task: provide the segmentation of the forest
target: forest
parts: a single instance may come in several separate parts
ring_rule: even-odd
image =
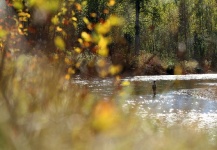
[[[102,150],[131,149],[147,149],[160,150],[217,149],[216,139],[210,140],[210,135],[199,129],[195,132],[195,128],[199,126],[196,121],[192,126],[176,124],[171,126],[163,123],[163,119],[154,119],[150,117],[142,118],[137,115],[139,109],[139,103],[123,108],[127,100],[140,92],[135,89],[140,86],[138,82],[132,83],[121,78],[148,75],[181,75],[214,73],[217,69],[217,0],[212,0],[0,0],[0,149],[15,150],[27,150],[42,149],[46,150],[73,149],[98,149]],[[111,96],[100,96],[91,92],[91,86],[73,83],[78,79],[90,81],[96,79],[101,83],[107,79],[112,79],[112,84],[114,91]],[[175,90],[182,83],[174,81]],[[153,94],[159,96],[159,90]],[[162,89],[170,89],[169,86]]]
[[[157,0],[152,1],[150,0],[110,0],[74,1],[76,0],[64,1],[58,0],[45,2],[32,0],[27,1],[23,0],[8,0],[6,8],[2,9],[1,30],[2,37],[8,30],[15,32],[13,37],[7,37],[12,41],[9,53],[17,55],[24,52],[37,54],[42,53],[47,56],[56,58],[69,59],[70,63],[69,67],[72,72],[79,72],[91,76],[99,76],[103,77],[126,72],[131,75],[158,74],[176,74],[173,69],[180,68],[183,70],[177,72],[182,74],[208,72],[215,71],[216,67],[216,23],[217,19],[216,8],[216,1],[200,0],[191,1],[187,0],[163,0],[165,1]],[[92,65],[96,58],[104,62],[105,66]],[[109,73],[107,68],[111,68],[113,73]],[[98,70],[103,70],[102,75]],[[23,45],[19,45],[21,41]]]

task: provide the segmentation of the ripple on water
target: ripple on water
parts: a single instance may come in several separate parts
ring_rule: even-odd
[[[133,107],[133,108],[138,107],[138,115],[144,118],[148,116],[154,118],[161,120],[163,120],[160,122],[168,125],[172,125],[176,123],[181,123],[185,125],[193,126],[197,124],[198,129],[215,129],[217,126],[217,82],[217,74],[204,74],[200,75],[178,75],[170,76],[166,75],[158,76],[142,76],[130,77],[122,79],[123,80],[132,81],[132,85],[135,86],[134,90],[134,94],[129,97],[123,105],[124,110],[129,111],[128,108]],[[98,79],[84,80],[78,77],[78,78],[73,79],[72,83],[83,85],[88,85],[90,88],[90,90],[98,95],[105,96],[111,96],[114,88],[113,79]],[[158,90],[157,96],[153,97],[151,88],[151,81],[157,80]],[[180,80],[178,86],[174,83],[176,80]],[[194,81],[187,81],[192,80]]]
[[[188,125],[186,126],[195,127],[195,124],[198,130],[200,129],[204,129],[210,131],[208,132],[213,132],[213,131],[217,126],[217,102],[215,101],[209,101],[201,99],[189,99],[189,98],[182,95],[181,94],[182,99],[178,98],[171,97],[167,99],[166,94],[160,96],[155,99],[154,99],[149,96],[141,95],[134,99],[135,100],[126,101],[127,105],[125,105],[125,107],[128,105],[138,106],[138,110],[137,114],[143,118],[147,117],[148,116],[154,119],[162,120],[161,121],[161,123],[166,124],[164,125],[171,126],[177,124]]]

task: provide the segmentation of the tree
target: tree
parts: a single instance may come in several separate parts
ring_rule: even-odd
[[[188,9],[188,5],[187,0],[180,0],[179,9],[179,27],[178,32],[179,30],[178,45],[179,45],[178,48],[178,57],[181,59],[183,59],[187,49],[187,44],[188,46],[187,41],[189,30],[189,20]]]
[[[140,46],[140,27],[139,22],[140,24],[139,19],[140,10],[141,6],[140,8],[141,2],[141,0],[136,0],[135,3],[136,14],[135,29],[135,54],[138,55],[139,54]]]

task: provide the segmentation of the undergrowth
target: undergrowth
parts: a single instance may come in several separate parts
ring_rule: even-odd
[[[21,55],[16,59],[12,60],[6,59],[1,82],[0,113],[0,149],[15,150],[27,150],[42,149],[46,150],[73,149],[85,149],[106,150],[129,149],[174,150],[183,150],[216,149],[217,145],[210,142],[209,135],[204,132],[199,132],[195,130],[194,126],[175,125],[171,127],[161,124],[159,120],[137,117],[137,108],[128,107],[123,109],[123,103],[134,89],[130,82],[121,82],[118,77],[113,81],[119,86],[111,98],[100,97],[91,93],[88,87],[74,84],[64,74],[64,63],[50,63],[48,59],[44,57]]]

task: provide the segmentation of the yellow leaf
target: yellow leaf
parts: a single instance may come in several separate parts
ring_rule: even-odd
[[[23,12],[19,12],[18,15],[19,17],[23,17],[30,18],[31,15],[28,13]]]
[[[72,63],[70,59],[66,57],[64,60],[66,64],[71,65]]]
[[[42,0],[41,4],[39,3],[36,5],[43,7],[43,9],[47,10],[48,11],[56,11],[59,7],[59,0],[52,0],[46,1]]]
[[[108,19],[108,20],[112,26],[118,26],[123,25],[124,22],[122,18],[114,15],[111,15]]]
[[[70,18],[74,21],[77,21],[77,18],[75,17]]]
[[[36,0],[29,0],[28,2],[30,7],[31,6],[32,6],[36,4]]]
[[[13,7],[19,10],[22,10],[23,9],[23,5],[22,2],[14,1],[13,3]]]
[[[49,5],[49,1],[47,5],[50,6],[50,10],[53,10],[54,11],[58,9],[59,7],[59,1],[58,0],[54,1],[53,0],[52,5]]]
[[[101,24],[97,24],[95,30],[96,28],[97,33],[101,34],[105,34],[109,32],[111,28],[111,26],[110,22],[106,21],[105,23]]]
[[[91,35],[86,32],[82,32],[81,35],[81,36],[85,41],[90,42],[92,40]]]
[[[63,7],[62,9],[62,13],[65,14],[67,12],[67,8]]]
[[[31,16],[28,12],[26,15],[29,19]]]
[[[82,6],[86,6],[87,5],[87,1],[83,1],[81,4]]]
[[[98,45],[100,48],[104,48],[108,46],[107,45],[110,43],[110,39],[108,38],[106,38],[102,36],[101,35],[98,43]]]
[[[54,42],[56,46],[57,47],[61,50],[64,50],[65,48],[65,43],[63,39],[59,36],[57,36],[54,40]]]
[[[27,20],[27,18],[25,17],[19,17],[19,21],[21,21],[26,22]]]
[[[21,28],[23,28],[23,24],[20,23],[18,27]]]
[[[76,15],[74,14],[76,13],[72,10],[71,14],[72,12],[72,16]]]
[[[79,37],[78,41],[81,45],[83,42],[84,41],[80,38]]]
[[[73,22],[73,25],[76,29],[77,27],[78,26],[76,22]]]
[[[21,12],[17,14],[19,15],[17,16],[21,17],[22,16],[23,17],[28,15],[30,14],[23,12]]]
[[[109,71],[111,75],[115,75],[119,73],[121,71],[122,67],[119,65],[113,65],[109,67]]]
[[[106,57],[108,56],[109,51],[107,47],[103,48],[101,48],[98,50],[98,54],[101,56]]]
[[[130,82],[128,81],[124,81],[120,84],[123,86],[129,86],[130,84]]]
[[[115,105],[110,101],[99,101],[94,108],[92,116],[93,117],[92,121],[92,125],[95,130],[102,131],[107,131],[117,126],[120,120],[120,119],[119,113]]]
[[[81,49],[78,47],[77,46],[74,50],[76,51],[74,52],[81,53]]]
[[[75,70],[70,67],[69,69],[68,67],[68,74],[75,74]]]
[[[68,74],[66,74],[65,77],[66,80],[69,80],[71,76]]]
[[[7,34],[7,31],[0,29],[0,38],[4,38]]]
[[[89,30],[93,30],[93,26],[90,22],[88,25],[87,23],[87,27]]]
[[[114,6],[116,2],[114,1],[116,0],[109,0],[108,5],[109,6]]]
[[[24,35],[23,31],[19,28],[18,27],[18,32],[20,35]]]
[[[101,35],[98,43],[99,49],[98,50],[98,54],[105,57],[108,56],[109,50],[107,47],[107,46],[110,42],[110,39],[108,38],[106,38],[102,36]]]
[[[56,16],[54,16],[51,20],[51,22],[55,25],[59,24],[59,18]]]
[[[77,3],[75,3],[75,6],[78,11],[81,11],[82,9],[82,8],[81,4]]]
[[[57,26],[56,30],[59,32],[63,31],[63,29],[58,26]]]
[[[88,19],[85,17],[84,16],[83,21],[87,24],[89,24],[90,23]]]

